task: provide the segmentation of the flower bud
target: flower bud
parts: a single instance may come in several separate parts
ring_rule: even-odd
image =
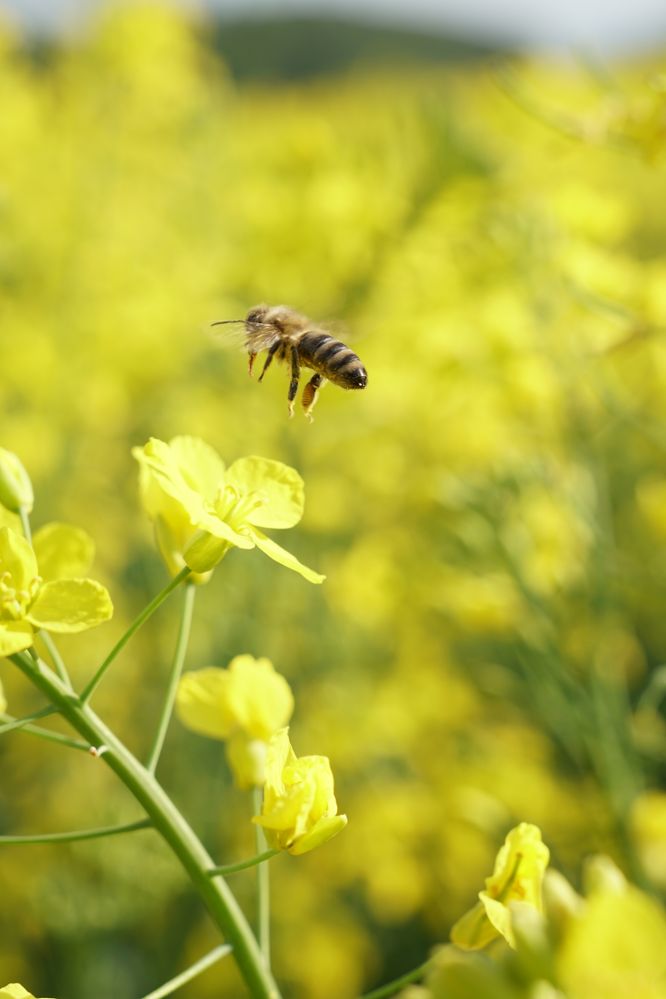
[[[13,512],[17,512],[22,508],[31,513],[34,503],[34,495],[31,481],[21,461],[13,452],[0,448],[0,502],[4,507]]]

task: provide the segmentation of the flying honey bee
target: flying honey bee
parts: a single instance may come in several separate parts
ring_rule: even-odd
[[[343,343],[312,323],[307,317],[286,306],[270,306],[262,304],[251,308],[244,320],[231,320],[217,321],[211,325],[243,323],[245,327],[245,346],[249,356],[248,370],[251,376],[256,355],[266,349],[267,354],[259,379],[260,383],[274,358],[289,365],[291,376],[288,393],[289,416],[293,416],[295,400],[299,385],[301,365],[315,372],[304,388],[302,400],[305,415],[310,421],[320,386],[327,380],[344,389],[364,389],[367,384],[367,373],[358,356]]]

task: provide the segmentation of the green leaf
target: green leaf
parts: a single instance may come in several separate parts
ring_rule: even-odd
[[[35,627],[51,631],[65,633],[74,633],[93,627],[106,621],[112,616],[113,609],[110,597],[105,587],[95,581],[87,579],[72,579],[48,582],[41,588],[26,617]]]

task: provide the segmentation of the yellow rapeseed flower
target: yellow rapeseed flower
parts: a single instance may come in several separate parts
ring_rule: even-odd
[[[186,565],[196,574],[204,574],[212,570],[232,547],[247,549],[258,547],[269,557],[314,583],[322,582],[324,577],[305,566],[264,534],[262,528],[284,529],[294,526],[301,518],[304,506],[303,480],[295,470],[277,461],[254,456],[239,459],[227,468],[214,450],[199,438],[180,436],[168,444],[153,437],[143,448],[134,448],[132,453],[141,465],[140,485],[143,503],[155,526],[158,547],[174,575]]]
[[[300,855],[322,844],[340,832],[347,825],[347,816],[337,814],[337,804],[334,793],[334,780],[328,758],[323,756],[296,757],[289,741],[288,728],[283,728],[273,736],[268,749],[262,814],[252,820],[265,829],[267,842],[271,848],[285,850],[294,855]]]
[[[479,902],[456,922],[451,931],[451,939],[454,944],[465,949],[480,949],[501,935],[512,946],[516,945],[512,928],[511,905],[524,902],[542,913],[542,881],[549,859],[549,850],[542,841],[540,830],[537,826],[522,822],[509,832],[497,856],[493,873],[486,881],[486,888],[479,893]]]
[[[30,647],[33,643],[33,632],[42,629],[50,632],[75,633],[102,623],[112,617],[113,607],[107,590],[96,581],[69,573],[83,565],[86,534],[74,528],[51,524],[35,535],[35,549],[20,535],[6,527],[0,527],[0,655],[7,656]],[[38,561],[40,551],[44,557],[43,564]]]
[[[263,785],[265,778],[266,745],[273,734],[288,722],[294,707],[293,695],[285,678],[276,672],[271,662],[265,658],[256,659],[250,655],[241,655],[234,658],[227,669],[210,667],[186,673],[180,680],[177,696],[177,710],[183,724],[197,733],[227,741],[227,756],[237,784],[242,788]]]

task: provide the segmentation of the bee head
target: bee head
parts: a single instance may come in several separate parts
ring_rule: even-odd
[[[250,309],[247,314],[245,321],[248,325],[261,324],[264,322],[269,309],[269,307],[265,305],[259,305]]]

